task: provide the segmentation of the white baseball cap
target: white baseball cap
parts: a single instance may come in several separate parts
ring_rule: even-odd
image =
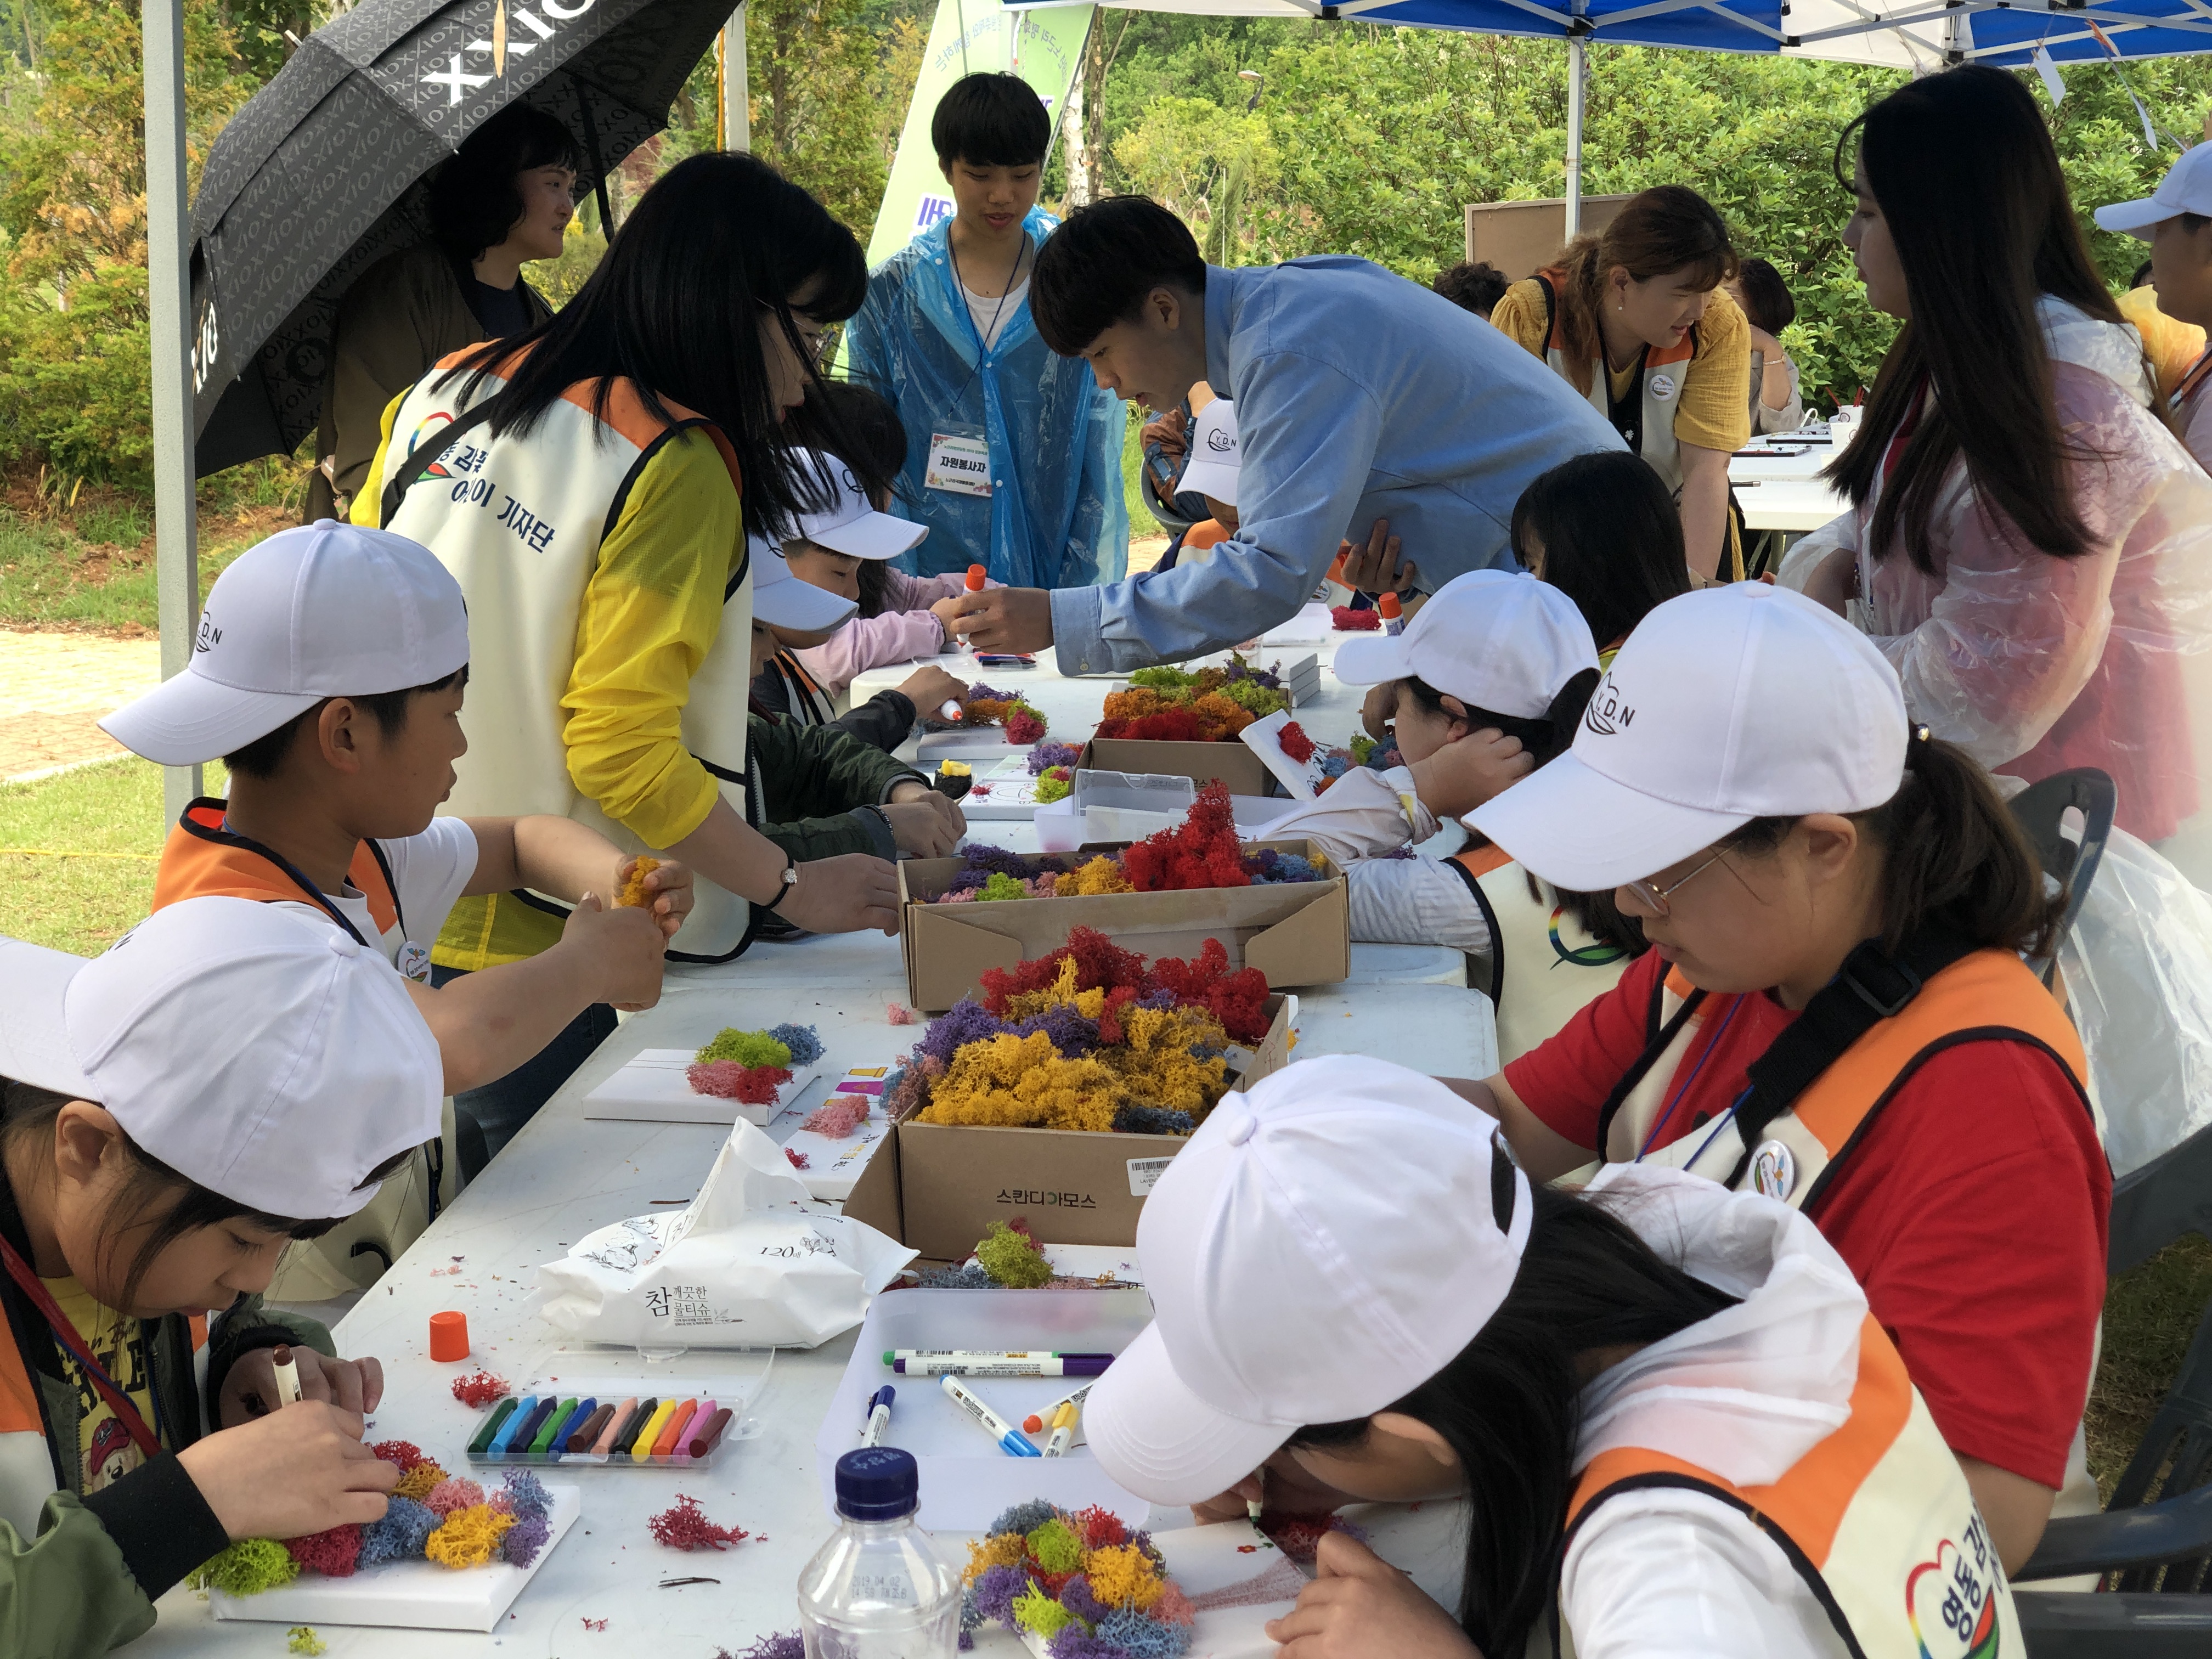
[[[1368,684],[1413,677],[1474,708],[1526,720],[1543,716],[1561,689],[1578,672],[1599,666],[1595,640],[1579,610],[1564,592],[1527,573],[1486,569],[1462,574],[1438,589],[1420,606],[1400,635],[1375,634],[1347,637],[1338,648],[1334,672],[1345,684]]]
[[[1194,492],[1236,506],[1241,462],[1240,441],[1233,401],[1217,398],[1196,416],[1193,423],[1187,467],[1175,486],[1176,493]]]
[[[2149,198],[2114,204],[2095,209],[2093,216],[2099,228],[2109,231],[2131,234],[2148,242],[2152,227],[2185,212],[2212,217],[2212,142],[2188,149],[2170,169]]]
[[[1295,1064],[1220,1102],[1165,1170],[1142,1209],[1136,1242],[1154,1319],[1092,1387],[1085,1408],[1085,1438],[1107,1474],[1125,1489],[1160,1504],[1189,1504],[1218,1494],[1253,1472],[1301,1427],[1363,1418],[1387,1408],[1443,1370],[1484,1327],[1510,1291],[1530,1230],[1533,1204],[1527,1180],[1505,1155],[1494,1122],[1431,1077],[1365,1056],[1336,1055]]]
[[[836,628],[857,613],[857,602],[805,580],[792,571],[781,550],[758,536],[748,538],[752,587],[752,615],[757,621],[802,631],[824,632]]]
[[[278,905],[228,896],[201,896],[161,908],[93,960],[0,938],[0,1076],[105,1106],[140,1148],[202,1187],[267,1214],[310,1220],[349,1216],[375,1194],[362,1179],[387,1158],[440,1134],[443,1081],[439,1046],[391,963],[325,921]]]
[[[793,459],[793,469],[815,475],[817,489],[825,483],[832,495],[832,505],[820,512],[799,514],[797,536],[839,554],[875,561],[889,560],[910,550],[928,536],[928,527],[875,510],[849,464],[823,451],[797,451]]]
[[[466,611],[459,583],[426,547],[397,534],[327,520],[278,532],[241,555],[216,580],[201,616],[192,656],[185,669],[98,725],[133,752],[165,765],[194,764],[234,752],[329,697],[396,692],[445,680],[470,661]]]
[[[1567,890],[1603,891],[1666,869],[1759,817],[1867,811],[1891,799],[1902,780],[1910,728],[1896,672],[1867,638],[1835,613],[1794,592],[1758,582],[1741,582],[1676,597],[1652,610],[1629,635],[1591,699],[1570,751],[1510,787],[1462,819],[1543,879]]]

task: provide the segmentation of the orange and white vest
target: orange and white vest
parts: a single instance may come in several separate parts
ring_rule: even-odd
[[[364,896],[379,938],[361,939],[358,929],[307,878],[276,851],[227,830],[225,802],[204,797],[191,802],[169,834],[158,866],[152,908],[158,909],[186,898],[221,896],[258,901],[314,904],[358,943],[380,951],[406,976],[427,984],[429,975],[429,940],[410,940],[389,866],[380,847],[374,840],[359,842],[348,872],[348,882]]]
[[[1674,426],[1682,388],[1698,343],[1698,327],[1692,325],[1680,342],[1667,347],[1645,347],[1628,395],[1617,404],[1612,399],[1607,364],[1601,360],[1583,364],[1591,376],[1585,398],[1620,432],[1629,448],[1654,468],[1672,495],[1679,495],[1685,480]],[[1561,299],[1566,275],[1560,267],[1539,270],[1534,276],[1544,296],[1548,322],[1545,359],[1557,374],[1573,386],[1576,366],[1567,355]]]
[[[1626,950],[1597,939],[1558,902],[1556,890],[1535,878],[1494,845],[1464,851],[1445,860],[1461,873],[1484,915],[1492,942],[1489,981],[1477,986],[1492,999],[1499,1066],[1509,1064],[1557,1034],[1580,1009],[1614,988],[1634,958]]]
[[[1735,1509],[1777,1544],[1827,1613],[1846,1651],[1855,1656],[1918,1656],[1920,1659],[1993,1659],[2021,1654],[2022,1644],[2009,1587],[1965,1477],[1878,1322],[1869,1314],[1861,1329],[1858,1375],[1846,1419],[1770,1485],[1741,1488],[1680,1458],[1631,1445],[1602,1451],[1582,1471],[1569,1507],[1566,1542],[1602,1504],[1622,1493],[1666,1486],[1696,1491]],[[1554,1650],[1565,1657],[1574,1651],[1564,1607]]]
[[[1896,1091],[1927,1056],[1962,1039],[2018,1041],[2041,1048],[2058,1062],[2089,1114],[2087,1064],[2079,1037],[2057,1001],[2016,955],[1996,948],[1974,951],[1932,975],[1898,1014],[1875,1023],[1764,1131],[1743,1177],[1761,1193],[1801,1210],[1818,1198],[1840,1162]],[[1710,1000],[1681,1020],[1667,1047],[1615,1110],[1601,1150],[1604,1163],[1636,1161],[1673,1092],[1674,1079],[1686,1056],[1698,1049]],[[1643,1163],[1675,1167],[1725,1183],[1745,1159],[1733,1112],[1644,1156]],[[1676,969],[1664,981],[1650,1030],[1655,1042],[1681,1013],[1693,989]]]
[[[576,789],[568,769],[562,701],[572,672],[580,605],[603,543],[647,461],[676,434],[697,428],[711,437],[740,488],[734,453],[718,428],[665,399],[671,419],[654,417],[629,381],[614,383],[602,418],[591,412],[598,382],[573,386],[526,435],[489,436],[482,408],[507,382],[488,376],[476,398],[463,398],[470,376],[445,377],[478,347],[447,356],[406,394],[395,415],[380,478],[383,527],[428,546],[461,583],[469,611],[471,659],[467,720],[476,738],[456,766],[457,784],[441,812],[465,817],[547,813],[586,823],[627,852],[654,851]],[[719,781],[725,798],[743,816],[750,647],[750,569],[740,553],[715,644],[691,680],[680,730],[686,747]],[[745,900],[699,878],[694,910],[666,953],[677,961],[725,961],[742,949],[750,916]],[[532,894],[529,902],[564,911],[554,900]]]

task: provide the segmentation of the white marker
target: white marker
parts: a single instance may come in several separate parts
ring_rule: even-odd
[[[1003,1450],[1011,1455],[1036,1458],[1042,1455],[1037,1448],[1005,1420],[957,1377],[949,1375],[941,1378],[941,1387],[948,1397],[998,1442]]]
[[[1072,1443],[1079,1412],[1075,1403],[1069,1401],[1061,1403],[1054,1417],[1052,1433],[1042,1455],[1047,1458],[1061,1458]]]
[[[279,1345],[271,1351],[279,1407],[300,1402],[303,1398],[297,1370],[289,1346]]]
[[[871,1400],[869,1414],[860,1440],[860,1444],[864,1449],[881,1445],[890,1419],[895,1389],[889,1385],[877,1390]]]

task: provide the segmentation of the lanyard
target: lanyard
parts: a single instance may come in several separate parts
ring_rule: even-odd
[[[1735,1014],[1744,1004],[1740,996],[1730,1006],[1707,1042],[1689,1074],[1674,1090],[1671,1099],[1654,1124],[1635,1160],[1639,1163],[1651,1152],[1654,1143],[1716,1050]]]
[[[57,1342],[76,1360],[142,1452],[150,1461],[161,1454],[160,1441],[135,1406],[92,1357],[89,1348],[32,1268],[4,1237],[0,1237],[0,1256],[9,1274],[45,1317]],[[149,1377],[149,1398],[153,1386]]]

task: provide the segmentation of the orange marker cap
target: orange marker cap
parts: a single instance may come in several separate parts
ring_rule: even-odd
[[[470,1356],[471,1349],[465,1316],[459,1311],[442,1311],[432,1314],[429,1319],[429,1352],[433,1361],[449,1362],[466,1359]]]
[[[1386,621],[1398,618],[1402,613],[1402,607],[1397,594],[1394,592],[1384,592],[1378,597],[1377,606],[1378,614]]]
[[[975,563],[969,566],[966,573],[965,590],[971,592],[985,591],[987,580],[987,572],[985,565]]]

